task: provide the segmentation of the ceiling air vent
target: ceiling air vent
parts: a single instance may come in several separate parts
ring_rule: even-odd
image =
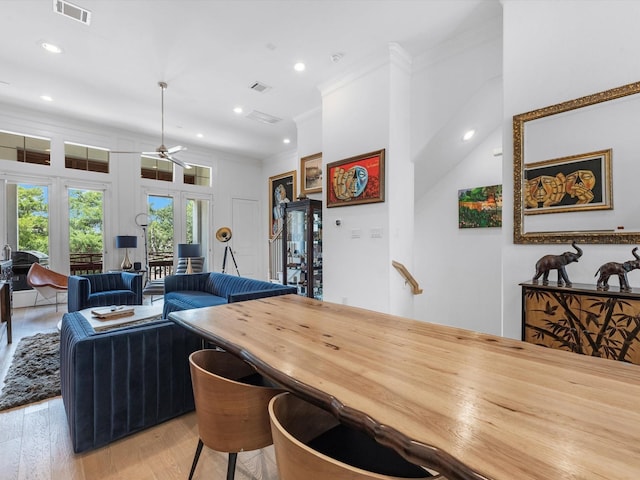
[[[80,22],[89,26],[91,17],[91,12],[78,6],[63,0],[53,0],[53,7],[55,12],[72,19]]]
[[[254,110],[249,113],[246,117],[253,120],[268,124],[275,124],[283,120],[282,119],[259,111]]]
[[[249,86],[249,88],[259,93],[263,93],[271,89],[272,87],[258,81],[255,82]]]

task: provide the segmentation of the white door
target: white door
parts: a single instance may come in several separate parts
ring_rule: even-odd
[[[239,273],[245,277],[256,278],[259,274],[259,227],[261,224],[259,217],[259,202],[255,200],[232,198],[232,238],[230,242],[231,246],[237,265]],[[226,273],[236,274],[232,259],[228,253],[227,258]]]

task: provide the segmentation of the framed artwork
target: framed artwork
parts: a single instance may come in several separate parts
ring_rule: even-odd
[[[611,149],[576,155],[526,164],[523,173],[523,211],[525,215],[591,210],[612,209]]]
[[[385,182],[385,149],[380,150],[327,164],[327,175],[326,179],[327,195],[327,207],[337,207],[369,203],[384,202]]]
[[[270,238],[274,237],[280,229],[282,225],[283,213],[284,213],[283,204],[295,200],[297,195],[296,182],[296,177],[297,173],[296,170],[273,176],[269,178],[269,212]]]
[[[323,177],[322,164],[322,153],[318,153],[313,155],[302,157],[300,161],[301,189],[301,194],[317,193],[322,191],[322,181]]]
[[[458,198],[459,228],[477,228],[502,227],[502,185],[488,186],[471,188],[458,190]]]

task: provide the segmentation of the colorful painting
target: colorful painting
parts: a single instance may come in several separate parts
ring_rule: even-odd
[[[284,204],[296,200],[297,191],[296,188],[296,170],[273,176],[269,178],[269,193],[270,191],[269,211],[270,238],[274,237],[282,227],[282,221],[284,213]]]
[[[523,203],[525,215],[563,212],[585,210],[609,209],[613,208],[611,198],[612,194],[611,175],[611,150],[605,150],[527,164],[524,169],[523,188]]]
[[[459,228],[477,228],[498,227],[502,227],[502,185],[479,187],[459,190],[458,194]]]
[[[384,202],[385,178],[385,149],[327,164],[327,207],[335,207],[380,202]]]

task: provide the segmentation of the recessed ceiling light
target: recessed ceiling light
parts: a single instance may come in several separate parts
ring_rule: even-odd
[[[284,144],[288,144],[290,143],[290,139],[289,138],[285,138],[284,140],[283,138],[283,142]]]
[[[243,113],[243,108],[238,106],[233,109],[234,113],[239,114]]]
[[[299,62],[294,65],[294,70],[301,72],[305,70],[306,69],[306,65],[304,63],[300,62]]]
[[[205,136],[201,133],[197,133],[196,136],[198,138],[202,138]]]
[[[471,129],[466,132],[465,133],[462,138],[464,142],[465,141],[469,141],[475,134],[475,130]]]
[[[47,42],[43,42],[41,45],[44,49],[51,53],[55,53],[58,54],[62,53],[62,49],[59,47],[53,44]]]
[[[43,101],[52,102],[53,100],[53,98],[51,96],[47,95],[41,95],[40,97]]]

